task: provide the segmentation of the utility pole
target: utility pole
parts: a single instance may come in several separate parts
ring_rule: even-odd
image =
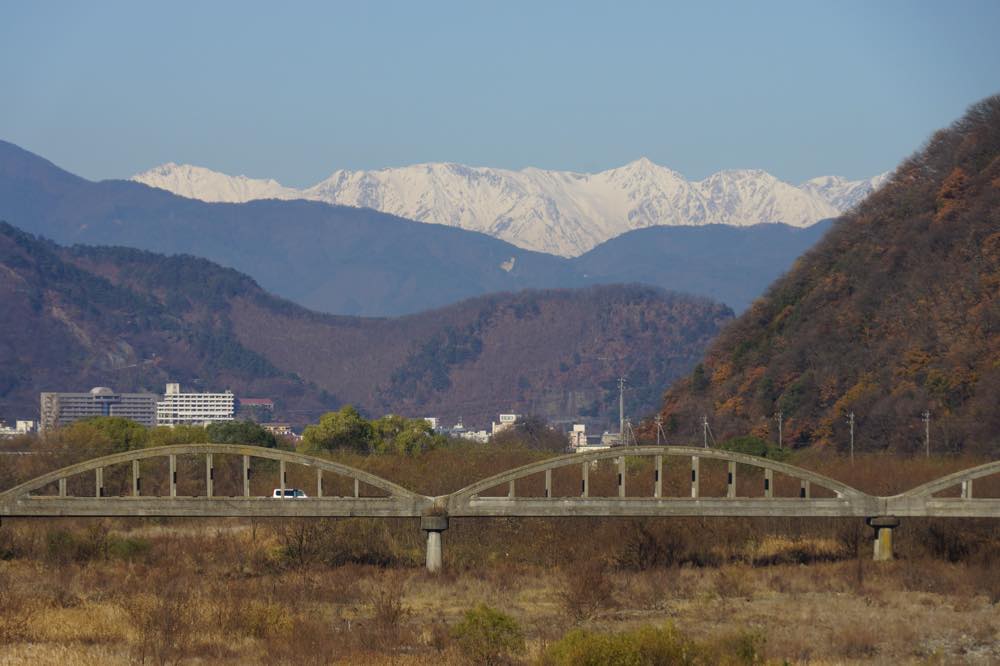
[[[634,431],[631,425],[630,419],[625,419],[625,432],[626,436],[624,442],[625,440],[625,445],[628,445],[630,441],[632,445],[636,444]]]
[[[779,449],[783,448],[782,437],[783,412],[779,410],[776,414],[776,418],[778,423],[778,441]]]
[[[931,414],[929,410],[924,410],[922,413],[922,417],[925,427],[925,454],[929,459],[930,453],[930,420]]]
[[[848,416],[847,421],[850,427],[850,460],[853,465],[854,462],[854,440],[855,418],[855,414],[852,410]]]
[[[707,415],[703,415],[702,419],[703,431],[703,447],[708,449],[708,427],[709,429]]]
[[[657,431],[656,436],[656,445],[659,446],[661,445],[661,434],[663,433],[662,422],[662,416],[658,413],[654,418],[654,422],[656,426]]]
[[[624,446],[625,430],[624,403],[624,388],[626,380],[623,376],[618,379],[619,393],[620,431],[620,443]]]

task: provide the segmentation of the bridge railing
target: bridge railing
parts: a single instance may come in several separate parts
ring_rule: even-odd
[[[874,497],[829,477],[801,468],[772,460],[734,452],[706,448],[638,446],[564,455],[524,466],[481,480],[443,498],[437,498],[439,504],[446,504],[448,514],[456,516],[492,515],[805,515],[869,515],[878,506]],[[650,495],[643,497],[629,496],[626,491],[627,475],[626,460],[635,457],[653,458],[653,479],[649,486]],[[690,496],[664,498],[664,460],[681,457],[690,470]],[[617,460],[617,497],[592,497],[589,477],[592,464],[605,460]],[[703,497],[701,460],[719,460],[727,463],[725,497]],[[553,492],[553,471],[570,466],[580,466],[579,495],[556,497]],[[740,465],[762,470],[759,494],[744,497],[737,494],[737,472]],[[517,496],[517,481],[544,474],[544,497]],[[774,496],[775,472],[799,481],[798,497],[778,497]],[[507,489],[506,497],[487,496],[488,491],[503,487]],[[833,497],[813,497],[814,487],[827,489]]]
[[[1000,461],[995,461],[953,473],[921,485],[903,493],[882,499],[884,503],[884,513],[899,516],[977,517],[1000,517],[1000,498],[974,497],[974,481],[1000,473]],[[936,494],[957,488],[959,492],[957,497],[940,497]]]
[[[226,444],[192,444],[148,448],[118,453],[75,464],[43,475],[0,494],[0,515],[324,515],[339,516],[362,515],[399,515],[419,516],[430,502],[428,498],[366,471],[324,459],[292,452],[255,446]],[[284,500],[288,477],[287,465],[297,465],[315,470],[315,485],[309,488],[313,496],[307,500],[289,498],[285,501],[276,501],[271,497],[251,496],[252,458],[278,462],[277,479],[274,484]],[[217,456],[230,456],[242,460],[242,495],[221,497],[215,493]],[[179,495],[178,460],[192,456],[204,457],[204,495],[186,496]],[[163,458],[167,465],[167,494],[163,496],[143,495],[140,461]],[[125,496],[107,496],[104,470],[130,464],[131,493]],[[324,492],[324,476],[327,472],[353,480],[353,496],[332,496]],[[73,496],[68,493],[68,479],[93,472],[93,492],[88,496]],[[362,483],[384,494],[380,496],[361,496]],[[41,494],[37,492],[55,486],[57,494]]]

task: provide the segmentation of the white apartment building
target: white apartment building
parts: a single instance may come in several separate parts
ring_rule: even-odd
[[[156,404],[156,416],[157,426],[171,426],[183,424],[198,425],[206,425],[210,423],[234,420],[235,402],[234,394],[230,391],[219,393],[182,393],[178,383],[168,383],[162,400]]]
[[[520,417],[518,414],[499,414],[499,423],[495,422],[492,422],[492,427],[491,434],[495,435],[509,428],[513,427]]]

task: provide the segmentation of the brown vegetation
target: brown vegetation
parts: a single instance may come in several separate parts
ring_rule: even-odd
[[[0,531],[0,649],[9,663],[367,663],[422,664],[515,663],[573,664],[581,653],[620,655],[631,648],[659,656],[681,648],[693,664],[828,661],[924,662],[929,659],[1000,659],[1000,576],[995,565],[1000,539],[992,521],[904,519],[895,539],[899,561],[879,565],[870,561],[870,530],[858,519],[576,519],[454,519],[444,536],[445,573],[434,577],[423,572],[423,537],[414,520],[217,520],[213,519],[57,520],[6,519]],[[338,459],[425,493],[440,494],[544,455],[515,446],[459,446],[410,456],[341,454]],[[980,461],[972,459],[892,459],[889,478],[884,457],[862,456],[853,464],[830,455],[799,454],[793,461],[870,492],[893,493]],[[8,469],[10,483],[60,463],[28,455]],[[615,494],[616,466],[593,467],[590,476],[593,494]],[[626,466],[629,494],[647,492],[650,469],[637,459]],[[560,494],[576,491],[578,480],[555,475],[554,486]],[[1000,495],[996,477],[976,481],[983,496]],[[721,477],[712,482],[712,467],[703,465],[706,487],[722,491]],[[683,479],[666,475],[665,487],[682,493]],[[541,488],[526,481],[518,493],[540,495]],[[270,482],[262,468],[258,491]]]
[[[796,446],[818,445],[844,452],[849,442],[847,415],[855,413],[857,450],[912,453],[922,448],[925,431],[919,416],[926,409],[932,414],[931,438],[934,451],[996,454],[1000,449],[1000,413],[994,408],[1000,398],[1000,244],[1000,191],[995,184],[1000,173],[1000,97],[991,97],[973,106],[963,119],[932,137],[925,148],[901,164],[888,183],[848,214],[746,313],[725,329],[689,378],[674,385],[667,393],[661,414],[671,437],[700,436],[701,415],[707,415],[719,440],[748,432],[777,439],[776,412],[783,412],[784,440]]]

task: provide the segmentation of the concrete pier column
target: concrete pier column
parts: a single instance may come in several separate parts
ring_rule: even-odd
[[[873,545],[873,557],[874,561],[890,561],[894,558],[893,553],[893,529],[899,526],[900,522],[898,518],[894,516],[879,516],[866,519],[866,523],[875,530],[875,537]]]
[[[443,561],[442,548],[442,532],[448,529],[449,524],[449,520],[448,516],[421,516],[421,529],[427,533],[426,567],[428,572],[433,573],[437,573],[441,570]]]

